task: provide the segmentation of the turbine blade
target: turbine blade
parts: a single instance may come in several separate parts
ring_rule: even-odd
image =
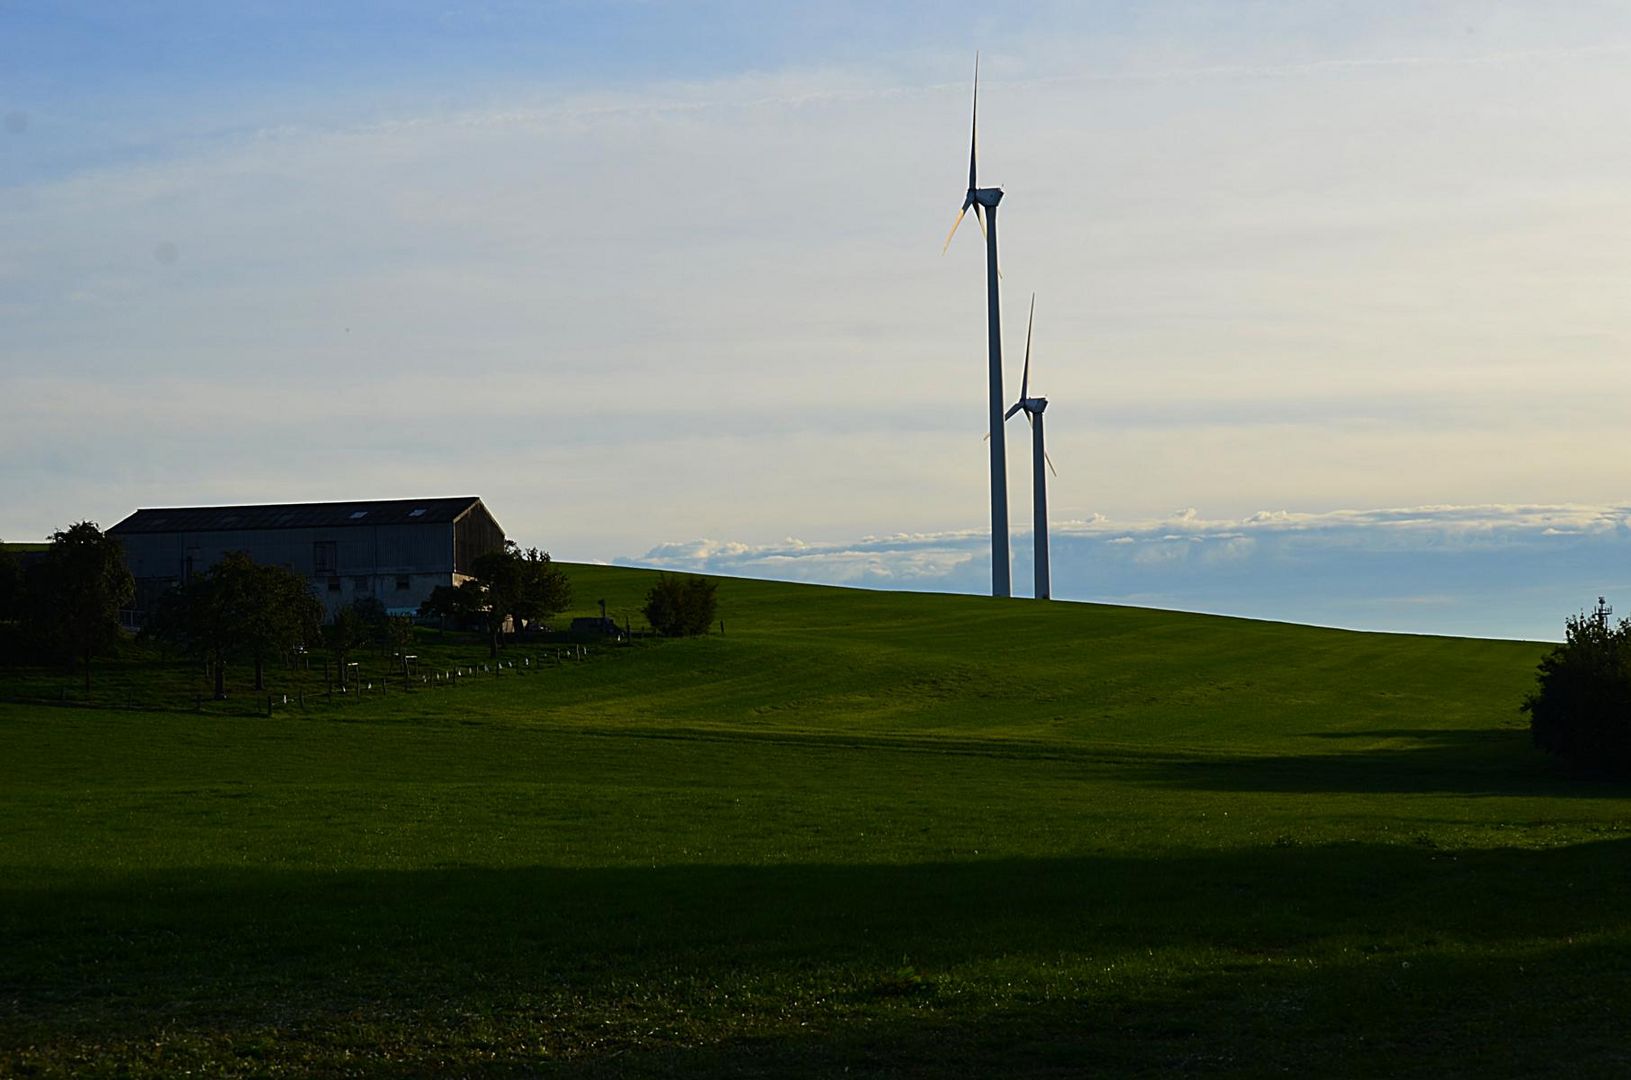
[[[1027,334],[1022,381],[1021,401],[1028,397],[1028,376],[1034,320],[1035,295],[1034,291],[1031,300],[1027,329]]]
[[[965,202],[964,206],[959,212],[946,238],[943,248],[942,254],[944,255],[949,248],[950,243],[968,209],[968,204]]]
[[[971,112],[971,145],[969,183],[968,187],[971,192],[977,188],[976,171],[977,137],[977,109],[978,87],[979,55],[977,50],[976,56],[974,78],[973,105]]]
[[[1052,462],[1050,457],[1044,449],[1044,459],[1050,471],[1056,478],[1058,475],[1057,471]]]
[[[1012,416],[1023,408],[1023,403],[1016,403],[1008,409],[1003,418],[1005,421],[1012,418]],[[1027,412],[1027,417],[1029,420],[1029,415]]]

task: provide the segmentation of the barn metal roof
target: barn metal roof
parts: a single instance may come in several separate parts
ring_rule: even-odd
[[[203,507],[151,508],[140,509],[107,531],[118,534],[231,531],[415,524],[450,524],[481,503],[478,497],[437,498]]]

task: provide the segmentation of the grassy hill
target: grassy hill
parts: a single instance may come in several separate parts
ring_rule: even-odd
[[[521,648],[522,666],[431,687],[278,708],[274,716],[0,704],[0,1074],[147,1075],[700,1075],[1455,1074],[1624,1074],[1631,1031],[1631,830],[1625,788],[1570,781],[1530,749],[1518,708],[1542,645],[1381,635],[1118,608],[722,581],[723,636],[592,649],[582,662]],[[614,616],[636,611],[652,576],[640,570],[569,566],[584,614],[603,596]],[[426,669],[481,664],[479,648],[426,633],[418,645]],[[150,677],[114,663],[105,680],[128,698]],[[57,677],[0,673],[27,690]]]

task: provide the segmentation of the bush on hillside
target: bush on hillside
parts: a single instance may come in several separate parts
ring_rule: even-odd
[[[706,633],[713,623],[716,610],[716,584],[702,577],[693,576],[683,579],[660,575],[657,583],[648,593],[643,611],[650,625],[663,636],[694,636]]]
[[[1529,715],[1534,744],[1588,772],[1619,777],[1631,777],[1631,619],[1611,624],[1609,607],[1601,597],[1595,609],[1566,620],[1566,639],[1540,662],[1538,674],[1539,687],[1521,706]]]

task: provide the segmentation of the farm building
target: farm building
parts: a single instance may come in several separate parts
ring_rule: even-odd
[[[107,531],[121,541],[137,590],[132,622],[140,623],[159,594],[216,563],[226,552],[244,551],[257,563],[282,566],[306,577],[330,614],[364,596],[378,598],[390,613],[412,614],[437,585],[455,585],[467,579],[474,558],[503,546],[505,533],[478,497],[178,508],[140,509]]]

